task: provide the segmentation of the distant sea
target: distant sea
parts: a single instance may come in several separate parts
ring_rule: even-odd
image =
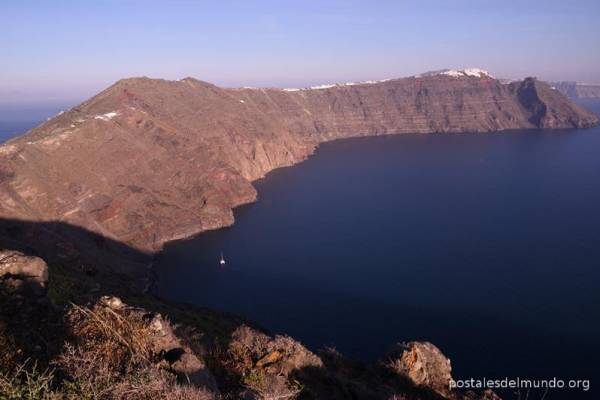
[[[0,121],[0,144],[14,137],[19,135],[40,124],[44,120],[37,120],[17,121]]]
[[[56,102],[44,104],[4,105],[0,104],[0,144],[14,137],[24,133],[42,123],[53,116],[77,103],[77,101],[71,102]]]
[[[322,145],[305,163],[271,172],[257,183],[258,202],[235,209],[235,225],[166,246],[158,265],[160,295],[176,300],[238,313],[276,333],[289,334],[314,349],[330,345],[351,357],[375,362],[396,341],[427,340],[439,346],[452,361],[455,378],[532,378],[591,379],[592,390],[600,381],[600,135],[600,127],[582,130],[527,130],[480,134],[412,134],[343,140]],[[548,393],[547,399],[599,398],[588,392],[568,390]],[[585,101],[584,105],[600,114],[600,102]],[[218,263],[221,251],[228,263],[223,268]],[[540,391],[528,397],[542,399]],[[523,398],[510,393],[504,398]]]

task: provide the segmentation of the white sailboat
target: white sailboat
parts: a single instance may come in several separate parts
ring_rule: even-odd
[[[225,265],[226,263],[225,259],[224,261],[223,253],[221,251],[220,265]]]

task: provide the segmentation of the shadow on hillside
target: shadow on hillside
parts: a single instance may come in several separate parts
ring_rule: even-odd
[[[6,347],[2,353],[7,357],[12,353],[13,359],[0,360],[5,363],[12,361],[18,364],[25,362],[44,366],[59,352],[65,337],[62,321],[64,311],[61,306],[71,302],[85,304],[104,294],[133,292],[144,285],[146,267],[151,260],[151,256],[138,251],[124,244],[73,225],[59,222],[35,222],[0,218],[0,250],[9,250],[18,251],[26,255],[41,257],[47,263],[49,270],[49,296],[56,304],[51,303],[45,298],[11,295],[9,289],[0,280],[0,347]]]
[[[159,254],[142,252],[126,244],[77,226],[61,222],[35,222],[0,218],[0,249],[20,251],[26,255],[41,257],[49,266],[49,297],[58,296],[60,305],[70,302],[82,304],[91,302],[102,296],[112,295],[121,297],[126,303],[145,307],[169,302],[158,298],[152,294],[152,283],[154,279],[152,268]]]
[[[264,330],[243,318],[227,313],[195,306],[175,303],[144,292],[151,274],[151,267],[158,255],[143,253],[127,245],[82,228],[61,222],[35,222],[0,218],[0,249],[20,251],[26,255],[41,257],[47,263],[49,270],[49,284],[48,295],[53,302],[61,306],[71,302],[82,305],[91,304],[102,296],[111,295],[120,297],[126,304],[142,307],[150,312],[160,313],[175,324],[176,333],[190,344],[195,352],[203,356],[209,368],[217,378],[221,391],[225,393],[234,393],[241,389],[240,383],[243,379],[236,370],[227,367],[227,352],[234,332],[242,325],[247,325],[260,331]],[[47,365],[59,353],[66,334],[61,322],[65,308],[40,303],[35,299],[28,303],[3,295],[0,285],[0,322],[5,328],[3,332],[8,344],[0,341],[0,345],[24,350],[22,360],[32,360],[42,366]],[[344,398],[347,393],[339,379],[323,368],[295,372],[295,376],[310,393],[331,393],[336,398]],[[199,335],[191,337],[185,325],[194,327]]]
[[[77,226],[61,222],[37,222],[0,218],[0,248],[18,250],[28,255],[39,256],[43,258],[48,262],[62,262],[78,258],[97,267],[117,270],[114,266],[116,261],[119,265],[117,271],[135,276],[150,262],[152,256],[137,250],[127,245]]]
[[[213,353],[227,349],[232,333],[243,324],[258,328],[246,320],[231,314],[196,306],[181,304],[157,297],[151,290],[154,277],[152,267],[158,255],[141,252],[123,243],[103,236],[80,227],[60,222],[37,222],[0,218],[0,250],[14,250],[29,256],[38,256],[46,262],[49,271],[48,296],[52,302],[7,295],[0,281],[0,348],[22,349],[23,357],[18,360],[45,366],[59,352],[65,337],[62,325],[65,304],[91,305],[102,296],[117,296],[130,306],[142,307],[151,313],[160,313],[175,324],[176,333],[190,344],[196,353],[202,355],[210,366],[217,369]],[[234,381],[225,381],[225,386],[235,387],[240,377],[235,377]],[[194,336],[186,329],[186,325],[195,328]],[[215,371],[219,379],[220,371]],[[4,360],[0,355],[0,364]]]

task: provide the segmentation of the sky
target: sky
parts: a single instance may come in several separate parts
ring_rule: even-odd
[[[0,106],[19,108],[54,102],[72,102],[84,100],[121,78],[135,76],[175,79],[190,76],[226,87],[301,87],[325,83],[401,77],[444,68],[480,67],[490,71],[495,77],[518,78],[533,76],[547,80],[572,80],[600,83],[600,0],[490,0],[298,1],[84,0],[0,0]]]

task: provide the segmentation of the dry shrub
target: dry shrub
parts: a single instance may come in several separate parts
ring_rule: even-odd
[[[163,400],[214,400],[215,398],[213,394],[207,390],[190,386],[185,386],[176,384],[169,387],[168,390],[162,392],[160,399]]]
[[[89,309],[73,305],[66,317],[73,343],[65,344],[64,350],[55,362],[56,366],[64,376],[63,391],[67,399],[100,400],[126,399],[139,400],[173,399],[186,400],[205,400],[214,398],[211,393],[203,389],[180,386],[176,381],[176,377],[168,372],[157,367],[155,362],[160,357],[152,352],[151,330],[143,320],[143,313],[115,310],[108,307],[99,306]]]
[[[139,370],[134,374],[125,377],[125,379],[111,381],[104,371],[98,371],[98,378],[92,381],[84,379],[66,382],[59,388],[54,388],[56,379],[53,370],[40,371],[35,364],[31,366],[26,363],[18,367],[12,373],[0,373],[0,399],[7,400],[130,400],[213,400],[214,396],[209,391],[188,386],[182,386],[176,383],[173,377],[164,372],[150,368]]]
[[[59,359],[59,365],[63,371],[68,371],[71,379],[64,386],[69,399],[94,400],[98,399],[115,400],[155,400],[159,399],[200,400],[206,400],[213,399],[212,394],[206,390],[188,386],[182,386],[177,383],[175,376],[148,363],[132,361],[125,371],[118,371],[106,363],[106,358],[100,358],[96,352],[86,351],[69,345]]]
[[[232,333],[232,338],[227,351],[228,363],[231,368],[238,372],[242,385],[253,393],[255,397],[262,400],[295,399],[300,395],[304,388],[302,384],[292,376],[293,372],[309,367],[317,368],[323,365],[321,360],[298,342],[286,336],[279,336],[271,337],[247,326],[242,326]]]
[[[98,306],[90,309],[74,305],[67,315],[67,320],[71,335],[76,338],[79,345],[94,350],[102,360],[114,367],[122,364],[126,364],[133,358],[149,361],[151,354],[151,330],[142,319],[142,315],[138,313],[131,313],[125,314],[125,311],[115,310],[108,307]]]
[[[302,390],[301,387],[292,388],[281,385],[273,385],[268,387],[260,388],[250,388],[254,393],[255,397],[260,400],[292,400],[297,399]]]
[[[163,388],[158,386],[161,380],[157,379],[158,371],[151,366],[150,331],[136,314],[127,315],[121,310],[114,310],[108,307],[97,306],[91,309],[73,305],[66,318],[73,344],[67,343],[55,364],[66,377],[65,387],[71,395],[84,399],[112,399],[123,398],[140,399],[156,397]]]

